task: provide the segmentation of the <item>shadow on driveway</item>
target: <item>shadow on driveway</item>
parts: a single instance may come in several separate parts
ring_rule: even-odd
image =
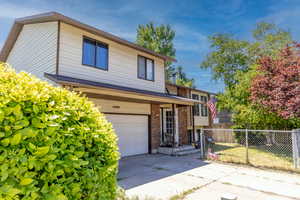
[[[177,157],[159,154],[146,154],[148,155],[143,155],[128,157],[121,159],[119,163],[119,169],[118,182],[120,186],[126,190],[130,189],[137,186],[141,185],[161,179],[167,177],[190,170],[196,168],[209,164],[199,159],[200,155],[199,154],[195,154],[187,156],[181,156]]]

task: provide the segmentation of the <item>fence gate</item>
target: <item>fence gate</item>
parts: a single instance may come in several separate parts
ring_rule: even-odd
[[[298,130],[294,130],[292,134],[293,148],[293,157],[294,167],[296,168],[300,168],[300,129],[296,129]]]

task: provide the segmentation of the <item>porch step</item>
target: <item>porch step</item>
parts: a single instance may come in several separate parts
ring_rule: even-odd
[[[192,150],[188,150],[180,151],[176,152],[175,155],[180,156],[192,154],[196,153],[200,153],[200,149],[190,149]]]
[[[182,146],[175,148],[175,152],[186,151],[193,150],[196,148],[194,146],[190,145],[185,145],[183,146]]]
[[[200,149],[196,149],[191,145],[184,145],[186,146],[175,147],[177,148],[167,147],[159,147],[158,149],[158,153],[162,153],[163,154],[179,156],[192,154],[195,153],[199,153],[200,151]]]

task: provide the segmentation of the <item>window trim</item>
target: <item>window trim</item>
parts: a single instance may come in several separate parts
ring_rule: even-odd
[[[193,115],[196,116],[200,116],[201,108],[200,110],[200,105],[201,104],[197,103],[193,106],[192,110],[193,108]],[[195,100],[199,101],[200,95],[198,94],[192,93],[192,95],[191,95],[193,100]],[[195,107],[198,107],[198,111],[196,114],[195,110]],[[195,96],[198,98],[193,98]]]
[[[89,37],[85,36],[83,36],[82,43],[82,65],[85,66],[91,67],[97,69],[104,71],[108,71],[109,69],[109,44],[105,43]],[[95,65],[84,64],[84,41],[85,39],[90,40],[90,41],[95,42],[95,47],[97,47],[97,43],[98,44],[103,45],[101,46],[107,47],[107,68],[101,68],[96,66],[97,49],[97,48],[95,50]]]
[[[137,78],[140,79],[148,81],[150,81],[154,82],[155,80],[155,64],[154,59],[151,59],[147,57],[140,55],[138,55],[137,58]],[[145,59],[145,77],[140,77],[139,74],[140,70],[139,69],[139,58],[141,57]],[[147,60],[151,60],[153,65],[152,66],[153,70],[152,68],[153,74],[153,79],[147,79]]]
[[[205,104],[201,104],[200,113],[201,113],[201,117],[208,117],[208,108],[207,104],[208,100],[208,96],[204,95],[200,95],[200,101]],[[206,99],[205,101],[201,99]],[[202,98],[203,97],[205,98]]]

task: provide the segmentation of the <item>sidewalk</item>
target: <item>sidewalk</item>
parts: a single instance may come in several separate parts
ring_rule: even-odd
[[[227,193],[233,194],[237,196],[239,200],[285,200],[300,199],[300,175],[291,174],[282,172],[272,171],[239,166],[215,163],[210,163],[204,162],[198,159],[198,155],[194,155],[175,157],[160,155],[147,155],[128,158],[121,160],[120,166],[119,183],[126,191],[127,195],[132,196],[137,196],[141,199],[148,197],[155,199],[161,199],[166,200],[177,195],[177,199],[200,200],[198,199],[219,200],[221,196]]]

